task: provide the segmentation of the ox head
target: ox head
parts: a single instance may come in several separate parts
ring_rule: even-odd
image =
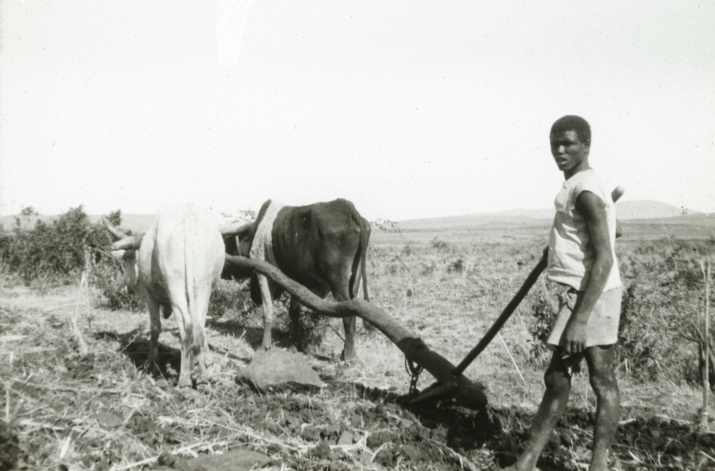
[[[219,227],[224,241],[226,254],[231,255],[238,255],[248,257],[250,249],[254,225],[253,223],[233,223]],[[221,275],[222,279],[230,280],[234,278],[239,280],[247,278],[252,275],[252,270],[248,270],[242,271],[235,268],[229,271],[225,265]]]
[[[113,241],[112,247],[112,255],[122,261],[124,273],[124,282],[129,289],[134,290],[136,287],[138,279],[138,270],[136,253],[140,246],[143,234],[129,235],[112,225],[107,219],[103,217],[102,222],[110,234]]]

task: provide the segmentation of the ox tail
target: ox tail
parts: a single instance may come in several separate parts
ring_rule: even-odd
[[[363,293],[365,301],[369,301],[369,297],[366,268],[367,264],[367,253],[370,234],[370,227],[368,222],[361,230],[361,269],[363,288]]]
[[[355,218],[360,228],[360,239],[358,249],[355,255],[352,272],[353,272],[352,282],[350,286],[350,298],[352,299],[356,297],[361,281],[362,283],[364,299],[369,302],[369,296],[367,283],[366,264],[366,259],[370,233],[370,228],[368,224],[365,224],[361,217],[359,215]]]
[[[191,259],[193,254],[189,242],[192,236],[190,232],[190,218],[195,216],[192,214],[187,216],[183,222],[184,272],[184,280],[186,304],[186,311],[187,321],[185,324],[186,344],[192,349],[196,344],[195,340],[203,340],[194,338],[197,331],[195,324],[196,317],[193,312],[195,308],[195,290],[193,284],[194,279],[192,271],[193,264]]]

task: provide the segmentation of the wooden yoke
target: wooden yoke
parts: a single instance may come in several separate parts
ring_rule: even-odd
[[[225,268],[229,271],[245,272],[247,268],[253,269],[270,278],[281,286],[292,295],[297,296],[305,306],[327,316],[341,318],[349,316],[358,316],[372,324],[378,329],[404,353],[407,359],[421,366],[434,376],[440,383],[453,385],[454,391],[453,395],[461,404],[474,409],[484,408],[488,402],[481,383],[471,381],[462,374],[456,376],[451,373],[456,369],[453,364],[437,353],[433,351],[416,335],[401,325],[384,311],[375,305],[357,298],[343,302],[333,302],[322,299],[300,284],[286,276],[276,267],[266,262],[239,256],[233,256],[226,254],[225,259]]]

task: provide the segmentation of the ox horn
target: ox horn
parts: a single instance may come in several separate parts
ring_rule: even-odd
[[[237,235],[243,234],[249,230],[253,223],[233,222],[235,223],[228,223],[221,226],[218,228],[223,237]]]
[[[131,236],[127,236],[117,241],[112,244],[112,250],[135,250],[140,248],[141,242],[141,237],[133,235]]]
[[[128,238],[128,235],[110,223],[108,219],[104,215],[101,219],[103,224],[113,237],[115,241],[119,241]]]

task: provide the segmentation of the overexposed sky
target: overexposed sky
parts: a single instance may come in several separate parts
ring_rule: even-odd
[[[568,113],[584,116],[594,129],[590,163],[611,183],[626,187],[626,200],[654,199],[693,210],[715,212],[715,3],[700,1],[600,1],[498,2],[414,0],[252,0],[188,1],[166,0],[2,0],[0,8],[0,214],[13,214],[29,204],[43,214],[57,214],[82,203],[91,215],[119,209],[126,213],[152,213],[169,201],[193,201],[223,212],[257,208],[270,197],[287,204],[305,204],[345,196],[369,219],[400,219],[467,214],[518,208],[549,208],[563,178],[551,159],[547,135],[554,120]]]

